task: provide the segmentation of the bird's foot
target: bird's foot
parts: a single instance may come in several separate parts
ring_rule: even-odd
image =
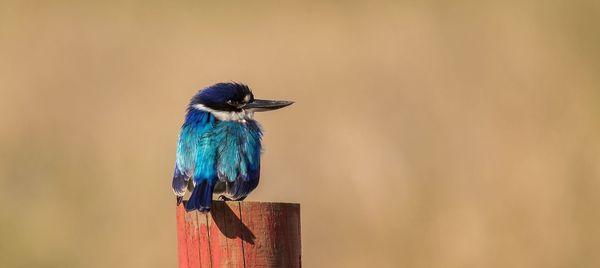
[[[224,201],[242,201],[247,197],[245,196],[244,196],[240,198],[236,199],[232,199],[227,197],[223,195],[220,195],[219,198],[219,200]]]
[[[219,200],[224,201],[233,201],[233,200],[223,195],[220,195],[219,198]]]

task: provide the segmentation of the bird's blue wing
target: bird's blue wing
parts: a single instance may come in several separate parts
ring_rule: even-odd
[[[190,178],[194,178],[195,184],[202,177],[206,178],[211,175],[210,172],[214,173],[215,150],[214,145],[210,140],[209,134],[214,126],[214,118],[209,113],[200,111],[190,111],[187,116],[184,124],[181,129],[178,142],[176,157],[176,162],[173,180],[173,188],[176,195],[183,196],[187,183]]]

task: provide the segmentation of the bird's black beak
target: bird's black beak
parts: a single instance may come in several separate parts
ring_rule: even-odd
[[[265,111],[269,111],[279,109],[290,105],[294,103],[293,101],[272,100],[268,100],[254,99],[254,101],[249,103],[245,105],[243,109],[248,110],[259,112]]]

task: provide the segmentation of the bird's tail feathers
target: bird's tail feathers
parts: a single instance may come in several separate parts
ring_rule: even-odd
[[[196,184],[196,185],[185,207],[186,211],[198,210],[204,213],[210,211],[212,200],[213,190],[213,186],[206,179],[200,183]]]

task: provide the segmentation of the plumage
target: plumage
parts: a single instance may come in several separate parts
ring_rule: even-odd
[[[172,186],[179,205],[190,182],[194,185],[194,189],[186,206],[187,210],[197,210],[205,212],[210,210],[213,192],[217,189],[222,192],[222,198],[226,200],[242,200],[253,190],[257,187],[260,175],[260,162],[262,133],[260,125],[253,118],[254,111],[272,110],[284,107],[292,103],[284,101],[269,101],[255,100],[249,88],[245,85],[233,83],[220,83],[199,91],[190,102],[184,123],[181,128],[178,142],[175,167]]]

